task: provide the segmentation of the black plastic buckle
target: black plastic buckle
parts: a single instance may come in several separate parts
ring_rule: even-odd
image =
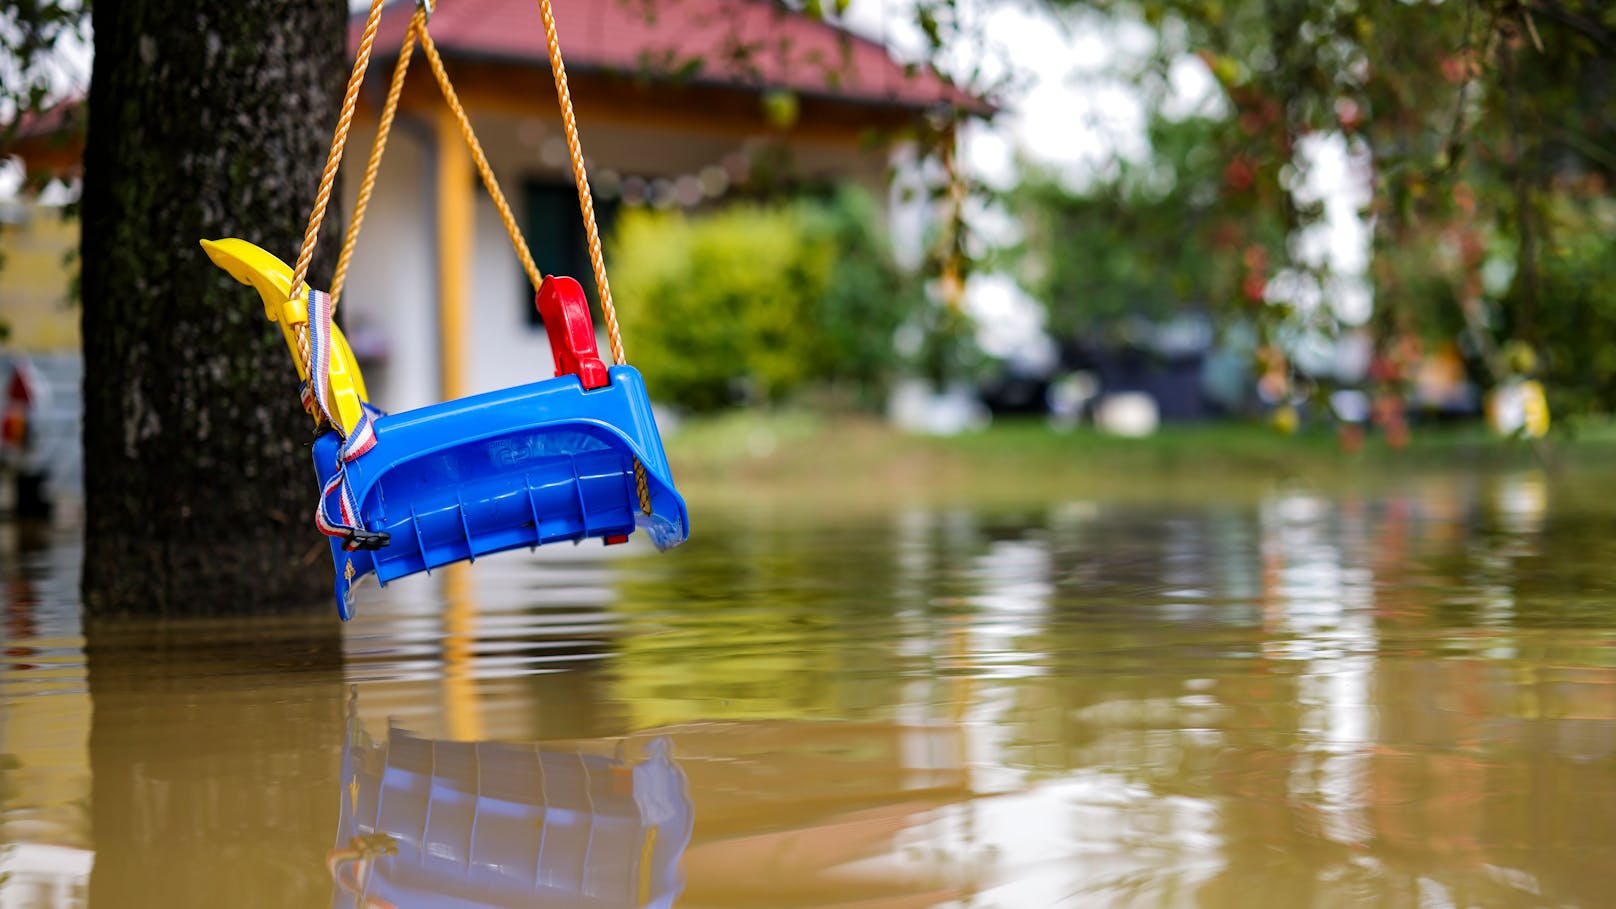
[[[390,534],[385,532],[372,532],[364,530],[353,530],[345,537],[343,546],[345,550],[352,552],[358,550],[374,551],[390,545]]]

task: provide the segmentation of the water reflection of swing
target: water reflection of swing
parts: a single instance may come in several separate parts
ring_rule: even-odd
[[[689,842],[693,815],[685,775],[671,759],[666,738],[644,741],[640,760],[629,760],[621,746],[615,754],[591,753],[587,748],[431,740],[390,727],[386,742],[373,742],[364,731],[351,702],[343,761],[344,788],[337,843],[326,859],[335,884],[333,906],[384,909],[396,907],[670,907],[683,885],[678,861]]]
[[[967,810],[972,798],[961,727],[953,723],[823,722],[800,720],[690,723],[619,737],[531,745],[433,740],[389,727],[386,742],[370,740],[352,703],[343,766],[342,814],[335,848],[328,855],[336,907],[636,907],[756,905],[837,906],[858,898],[886,908],[930,906],[964,897],[974,888],[968,868],[938,876],[900,857],[909,830]]]

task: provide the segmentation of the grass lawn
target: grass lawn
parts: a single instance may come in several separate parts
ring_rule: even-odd
[[[1616,425],[1591,426],[1541,445],[1493,438],[1481,425],[1423,427],[1408,448],[1394,451],[1372,436],[1360,452],[1344,452],[1332,431],[1315,431],[1286,436],[1266,426],[1232,422],[1166,427],[1148,439],[1120,439],[1085,427],[1062,433],[1041,420],[1002,420],[983,431],[947,438],[906,435],[872,418],[792,412],[740,411],[684,421],[665,438],[677,479],[689,497],[705,504],[753,502],[783,503],[810,502],[832,508],[889,507],[895,501],[943,502],[952,500],[1028,502],[1059,494],[1148,499],[1221,497],[1285,484],[1369,483],[1427,472],[1522,469],[1585,472],[1616,463]]]

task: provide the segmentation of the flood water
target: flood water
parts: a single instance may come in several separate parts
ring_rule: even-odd
[[[77,531],[0,526],[6,660],[0,697],[0,907],[346,906],[743,907],[1330,907],[1613,906],[1616,893],[1616,477],[1564,480],[1529,472],[1389,479],[1359,491],[1266,484],[1182,503],[1058,496],[1030,505],[899,507],[814,516],[772,507],[694,511],[696,535],[679,551],[553,547],[367,591],[348,626],[220,625],[201,650],[164,636],[85,638],[76,613]]]

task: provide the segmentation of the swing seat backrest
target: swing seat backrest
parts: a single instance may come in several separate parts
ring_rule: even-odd
[[[586,390],[575,374],[381,417],[376,422],[377,443],[369,452],[345,466],[363,527],[390,535],[389,544],[374,550],[348,551],[339,538],[332,538],[337,604],[344,620],[352,616],[352,588],[359,579],[373,572],[381,583],[456,562],[507,550],[596,537],[614,541],[640,527],[660,550],[680,544],[690,531],[684,502],[674,485],[642,378],[633,367],[610,368],[606,385]],[[336,471],[339,438],[328,433],[316,441],[313,458],[322,488]],[[644,466],[651,513],[642,512],[634,468],[636,460]]]
[[[336,569],[335,595],[342,618],[352,617],[354,583],[371,573],[381,582],[505,550],[598,537],[609,543],[623,542],[639,526],[661,550],[680,544],[689,533],[684,502],[675,488],[642,378],[631,366],[606,368],[599,358],[588,303],[580,284],[569,277],[545,277],[535,299],[550,338],[556,378],[376,418],[374,445],[357,459],[340,458],[341,438],[327,432],[314,445],[314,463],[322,490],[343,469],[358,528],[385,545],[357,549],[341,536],[330,540]],[[643,468],[645,489],[642,495],[635,465]]]

